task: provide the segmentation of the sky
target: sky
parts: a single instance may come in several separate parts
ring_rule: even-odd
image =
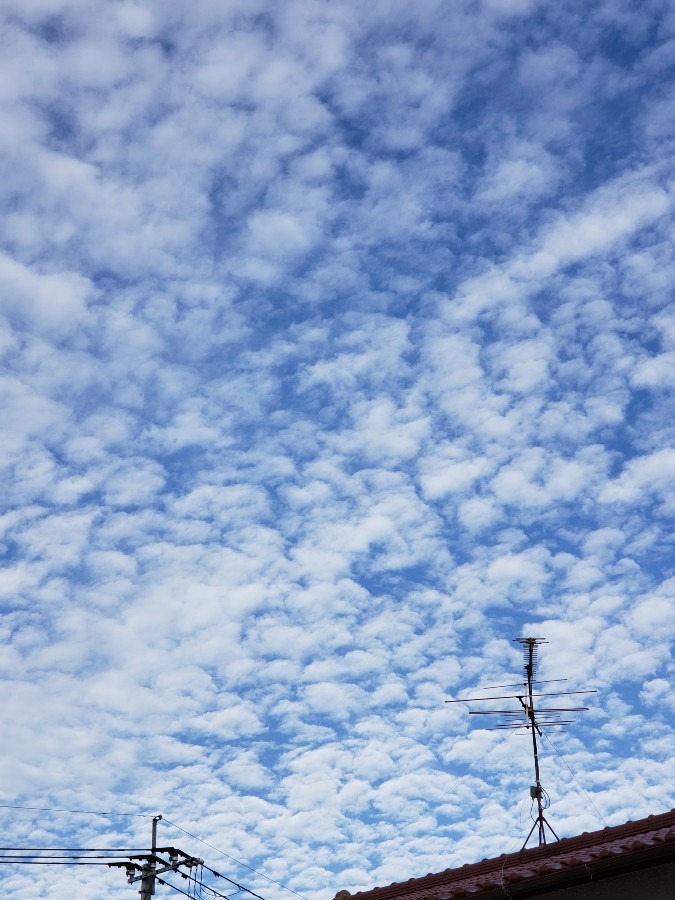
[[[675,511],[674,312],[675,9],[667,0],[559,0],[369,0],[172,0],[7,0],[3,5],[0,93],[0,333],[2,409],[0,822],[6,847],[149,847],[152,816],[162,814],[158,843],[179,847],[268,900],[322,900],[518,850],[531,826],[532,761],[528,734],[484,730],[466,705],[444,703],[489,685],[522,680],[521,635],[543,637],[538,673],[567,690],[597,689],[568,730],[541,738],[542,782],[552,801],[546,817],[562,838],[675,807],[673,515]],[[4,866],[0,871],[3,897],[55,900],[138,895],[119,868]]]

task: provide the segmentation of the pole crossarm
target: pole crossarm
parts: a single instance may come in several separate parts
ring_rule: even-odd
[[[155,883],[161,875],[174,872],[186,877],[181,868],[189,869],[204,865],[204,860],[193,856],[174,846],[157,848],[157,825],[162,816],[154,816],[152,824],[152,844],[150,853],[145,853],[129,855],[127,859],[108,863],[110,867],[122,867],[126,869],[128,884],[135,884],[140,883],[140,894],[141,900],[149,900],[155,893]]]
[[[126,867],[129,876],[130,870],[141,872],[137,875],[130,875],[128,883],[132,884],[142,880],[148,874],[148,866],[151,864],[164,866],[161,868],[155,868],[153,871],[155,876],[173,871],[178,872],[179,868],[183,866],[190,868],[204,864],[204,860],[195,857],[191,857],[186,854],[182,854],[185,858],[174,862],[163,860],[159,856],[137,857],[147,859],[146,864],[142,866],[131,862],[123,862],[107,863],[111,867]]]

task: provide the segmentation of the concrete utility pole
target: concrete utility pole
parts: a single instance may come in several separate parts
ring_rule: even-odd
[[[128,862],[107,863],[111,867],[125,867],[129,884],[140,883],[140,894],[141,900],[151,900],[155,892],[155,885],[158,876],[172,872],[184,874],[181,870],[182,866],[190,869],[204,864],[204,860],[192,857],[181,850],[173,847],[157,848],[157,824],[162,818],[161,814],[153,817],[151,850],[150,854],[134,855],[130,856]],[[144,860],[141,864],[133,860]]]
[[[157,858],[156,854],[157,846],[157,823],[162,819],[161,815],[153,817],[152,828],[151,858],[147,861],[142,870],[140,894],[141,900],[150,900],[155,891],[155,881],[157,865]]]

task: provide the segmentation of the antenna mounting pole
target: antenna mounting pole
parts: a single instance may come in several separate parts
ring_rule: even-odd
[[[525,849],[533,833],[537,829],[539,846],[546,844],[546,827],[558,841],[558,836],[544,815],[544,810],[549,804],[548,797],[541,786],[537,736],[542,734],[536,715],[533,692],[533,684],[536,667],[538,646],[546,641],[539,638],[527,637],[515,639],[523,645],[524,655],[524,668],[527,680],[527,692],[526,699],[521,696],[517,697],[523,707],[527,719],[526,726],[531,732],[532,736],[535,783],[530,789],[530,795],[537,804],[537,816],[521,850]]]

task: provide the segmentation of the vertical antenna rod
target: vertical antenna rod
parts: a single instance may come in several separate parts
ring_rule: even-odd
[[[544,808],[548,808],[548,802],[544,805],[544,793],[541,783],[540,776],[537,735],[542,733],[536,718],[536,711],[534,706],[533,685],[537,659],[538,645],[545,642],[543,639],[528,637],[515,639],[523,645],[524,655],[524,668],[527,680],[527,702],[522,696],[518,696],[528,721],[526,727],[530,729],[532,736],[535,777],[535,785],[530,787],[530,796],[537,801],[537,816],[521,850],[525,848],[533,833],[537,829],[539,846],[546,844],[546,826],[557,840],[558,836],[544,815]]]

